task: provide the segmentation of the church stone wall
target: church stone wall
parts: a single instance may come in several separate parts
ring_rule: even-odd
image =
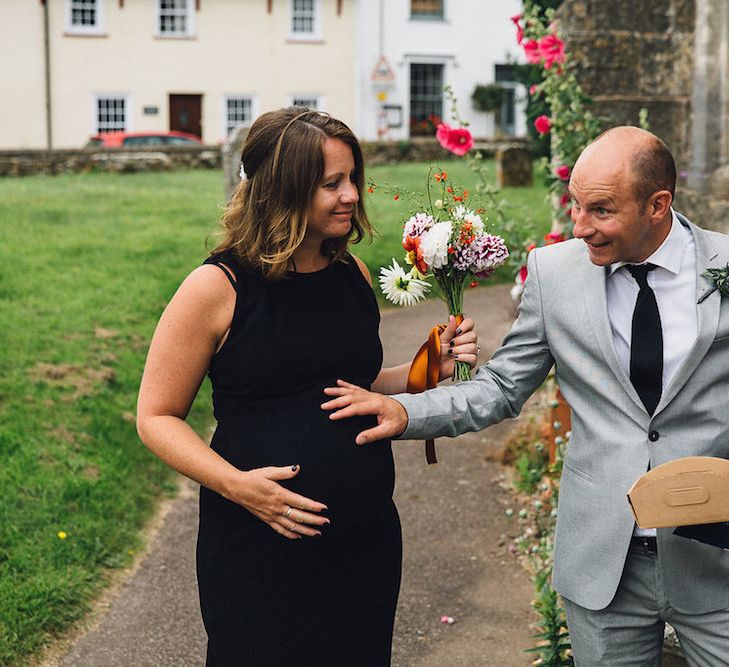
[[[575,62],[577,77],[586,93],[593,101],[593,111],[602,121],[604,128],[626,124],[637,125],[641,108],[647,109],[649,129],[666,142],[676,157],[679,179],[675,206],[701,226],[729,233],[729,59],[726,52],[729,35],[729,3],[725,0],[564,0],[558,14],[561,34]]]

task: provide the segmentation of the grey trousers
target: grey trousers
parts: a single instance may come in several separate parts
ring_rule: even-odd
[[[605,667],[609,666],[660,667],[665,622],[670,623],[675,629],[690,667],[729,667],[729,609],[702,614],[691,615],[678,612],[667,601],[655,554],[647,553],[640,547],[631,547],[619,587],[614,599],[604,610],[595,611],[586,609],[566,599],[564,603],[576,667]]]

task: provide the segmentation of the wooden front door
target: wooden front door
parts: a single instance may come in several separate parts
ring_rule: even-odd
[[[170,130],[184,132],[192,134],[202,138],[201,115],[201,107],[202,95],[196,94],[169,94]]]

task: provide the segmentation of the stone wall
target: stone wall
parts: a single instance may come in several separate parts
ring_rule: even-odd
[[[54,175],[67,172],[108,171],[118,173],[128,173],[142,171],[159,171],[183,168],[223,168],[222,147],[214,146],[156,147],[152,150],[109,149],[101,150],[34,150],[0,151],[0,176]],[[452,160],[453,155],[441,148],[434,137],[395,142],[362,142],[366,165],[394,164],[400,162]],[[527,147],[526,140],[513,139],[507,142],[494,140],[477,140],[474,148],[487,156],[493,156],[497,149],[507,146]],[[227,171],[237,176],[239,155],[231,154]]]
[[[575,61],[578,79],[594,103],[594,109],[606,128],[622,124],[637,124],[641,107],[647,109],[649,128],[668,144],[675,156],[679,175],[676,206],[703,227],[729,232],[729,21],[729,2],[721,0],[565,0],[559,11],[560,30]]]
[[[587,95],[593,99],[595,115],[604,119],[604,127],[626,124],[638,125],[640,108],[647,108],[649,128],[664,140],[674,153],[680,170],[686,167],[690,120],[693,66],[694,0],[565,0],[560,9],[560,31],[577,66],[577,76]]]
[[[0,176],[55,175],[68,172],[106,171],[120,173],[128,173],[140,171],[160,171],[184,168],[219,168],[221,164],[220,149],[216,147],[158,147],[147,151],[123,149],[89,150],[55,150],[51,151],[39,150],[0,151]]]

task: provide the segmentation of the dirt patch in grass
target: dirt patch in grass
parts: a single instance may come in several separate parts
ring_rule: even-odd
[[[97,326],[94,331],[94,334],[97,339],[108,339],[113,338],[119,335],[118,331]]]
[[[63,396],[65,401],[74,401],[83,397],[90,396],[98,392],[100,386],[109,384],[115,377],[114,371],[110,368],[103,366],[96,368],[73,364],[54,364],[42,362],[37,362],[28,372],[29,377],[36,382],[40,382],[63,389],[67,389],[71,391]]]

